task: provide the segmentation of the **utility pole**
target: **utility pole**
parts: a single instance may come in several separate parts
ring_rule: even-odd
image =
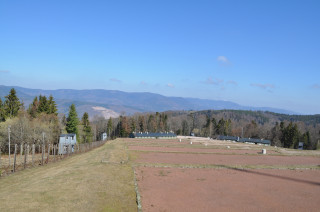
[[[11,129],[10,131],[11,126],[9,124],[8,129],[8,133],[9,147],[9,166],[10,168],[11,160],[10,157],[11,159],[10,152],[10,137]]]

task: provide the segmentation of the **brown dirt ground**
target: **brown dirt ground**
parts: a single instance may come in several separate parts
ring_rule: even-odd
[[[145,163],[154,163],[177,164],[204,164],[227,165],[320,165],[320,157],[304,156],[306,157],[298,156],[285,156],[263,155],[231,155],[199,154],[175,153],[146,152],[140,152],[136,162]]]
[[[141,146],[129,146],[129,150],[148,151],[157,151],[164,152],[162,151],[169,152],[183,152],[202,153],[218,153],[237,154],[261,154],[263,148],[260,149],[262,150],[255,149],[257,150],[239,149],[226,149],[200,148],[187,148],[169,147]],[[270,150],[266,152],[269,154],[280,154],[274,151]]]
[[[190,169],[168,168],[155,168],[137,167],[136,172],[139,189],[142,199],[142,207],[144,211],[173,211],[177,212],[196,211],[319,211],[318,205],[320,194],[320,170],[248,170],[226,169]]]

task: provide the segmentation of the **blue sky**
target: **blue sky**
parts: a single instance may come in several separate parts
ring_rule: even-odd
[[[106,1],[30,0],[26,1],[0,0],[0,84],[43,89],[109,89],[133,92],[151,92],[171,96],[191,97],[220,100],[227,100],[248,106],[262,106],[286,109],[305,114],[320,114],[320,1],[316,0],[286,1],[258,0],[249,1],[155,0]]]

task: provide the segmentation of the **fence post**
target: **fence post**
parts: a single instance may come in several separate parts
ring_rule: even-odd
[[[50,150],[51,144],[48,144],[48,150],[47,163],[49,163]]]
[[[16,158],[17,148],[17,144],[15,144],[14,157],[13,171],[14,172],[15,172],[16,166]]]
[[[70,151],[71,145],[69,143],[68,148],[68,156],[70,156]]]
[[[30,155],[30,148],[28,143],[27,148],[27,157],[26,161],[28,164],[29,153]]]
[[[27,155],[26,153],[27,153],[26,149],[27,151],[27,144],[25,144],[24,147],[24,170],[26,167],[26,161],[27,157],[26,159]]]
[[[1,168],[1,146],[0,148],[0,170]],[[1,172],[0,175],[1,177]]]
[[[8,137],[9,145],[8,143],[9,147],[8,145],[9,153],[8,151],[9,156],[8,154],[9,158],[9,169],[11,165],[11,151],[10,153],[11,148],[10,143],[11,145],[10,138],[10,134],[11,132],[10,127],[11,127],[9,124],[8,129]]]
[[[54,161],[55,163],[55,159],[56,149],[56,145],[54,145],[53,148]]]
[[[43,165],[44,155],[44,145],[42,145],[42,156],[41,165]]]
[[[33,144],[32,147],[32,166],[34,166],[34,162],[35,148],[35,144]]]
[[[23,162],[23,156],[22,158],[23,150],[23,144],[21,144],[20,147],[20,155],[21,165]]]

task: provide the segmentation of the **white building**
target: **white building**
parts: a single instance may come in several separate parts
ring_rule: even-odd
[[[107,133],[105,132],[101,134],[101,140],[103,141],[107,140]]]
[[[77,142],[76,141],[76,134],[61,134],[59,138],[59,147],[58,154],[67,154],[69,151],[70,153],[74,152],[74,146],[75,146]]]

